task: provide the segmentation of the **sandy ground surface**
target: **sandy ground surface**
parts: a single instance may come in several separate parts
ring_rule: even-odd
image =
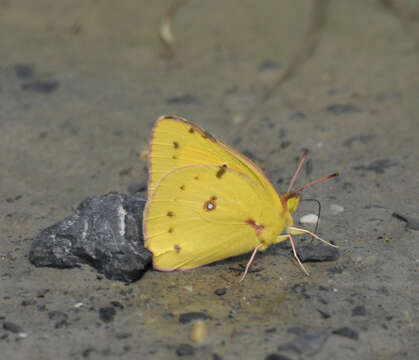
[[[419,74],[418,5],[416,1],[332,1],[320,43],[312,57],[262,106],[259,99],[293,57],[302,42],[310,17],[311,1],[254,1],[249,0],[191,1],[178,14],[173,25],[177,41],[175,59],[166,59],[159,38],[159,25],[169,1],[4,1],[0,2],[0,278],[0,352],[3,359],[165,359],[180,356],[204,359],[263,359],[274,353],[277,359],[417,359],[419,348],[419,231],[407,229],[405,223],[391,216],[395,211],[419,218],[418,197]],[[32,267],[27,258],[32,239],[40,230],[66,217],[86,196],[147,186],[146,163],[137,156],[146,148],[152,124],[158,116],[166,113],[185,116],[250,156],[261,165],[280,191],[285,191],[303,149],[310,149],[311,167],[299,177],[299,184],[339,170],[341,177],[306,190],[304,196],[320,199],[323,206],[320,235],[340,245],[341,255],[339,261],[308,264],[312,277],[305,276],[286,251],[274,246],[256,259],[254,266],[263,270],[250,275],[239,285],[236,271],[229,269],[245,262],[248,256],[186,272],[165,273],[150,271],[130,286],[108,280],[88,266],[70,270]],[[196,311],[211,317],[204,321],[208,334],[200,344],[193,344],[188,337],[193,323],[181,324],[179,315]],[[302,333],[327,333],[323,346],[299,354],[284,345]],[[350,337],[333,334],[344,326],[354,331]],[[313,211],[312,204],[303,203],[299,216]],[[330,207],[333,203],[344,207],[344,211],[336,216]],[[14,332],[6,325],[11,322],[21,327]]]

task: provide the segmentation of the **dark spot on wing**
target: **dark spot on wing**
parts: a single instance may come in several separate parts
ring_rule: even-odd
[[[209,200],[205,202],[203,208],[207,211],[212,211],[216,209],[216,202],[217,198],[216,196],[212,196]]]
[[[182,249],[181,246],[180,246],[177,244],[175,244],[174,247],[174,249],[176,253],[180,253],[181,249]]]
[[[175,214],[171,211],[168,211],[167,214],[168,217],[173,217],[174,215]]]
[[[217,179],[218,178],[221,178],[226,171],[227,167],[226,163],[225,165],[224,163],[223,165],[219,167],[219,169],[216,174]]]
[[[180,188],[180,189],[184,191],[185,189],[185,185],[181,185]]]
[[[174,148],[179,148],[179,143],[175,141],[173,141],[173,144]]]
[[[168,231],[168,233],[173,233],[173,228],[169,228]]]
[[[255,231],[257,236],[259,236],[261,232],[265,227],[265,225],[263,224],[257,224],[254,219],[248,218],[245,223],[251,226]]]

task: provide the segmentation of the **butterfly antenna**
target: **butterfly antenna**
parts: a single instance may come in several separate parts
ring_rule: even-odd
[[[318,232],[320,216],[321,214],[321,204],[319,200],[315,199],[302,199],[302,201],[309,201],[316,202],[318,206],[318,212],[316,224],[315,228],[314,233],[316,233]],[[312,242],[314,238],[312,235]]]
[[[308,151],[305,151],[302,158],[301,159],[297,169],[293,176],[292,180],[291,181],[288,189],[287,192],[290,192],[295,182],[296,178],[302,167],[308,155]]]
[[[334,173],[328,176],[324,177],[321,178],[308,183],[308,184],[303,185],[292,191],[294,192],[298,192],[303,189],[313,185],[320,182],[333,178],[340,175],[338,174],[340,173]]]

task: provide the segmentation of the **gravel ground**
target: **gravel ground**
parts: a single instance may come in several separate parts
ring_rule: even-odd
[[[394,212],[418,220],[419,50],[419,7],[416,1],[331,1],[321,39],[312,57],[262,105],[259,100],[292,59],[305,37],[312,2],[291,0],[256,2],[250,0],[190,1],[174,18],[175,56],[169,59],[159,40],[159,25],[169,1],[20,1],[0,1],[1,30],[0,79],[0,352],[5,359],[172,359],[178,357],[208,359],[417,359],[419,348],[419,232],[394,216]],[[140,280],[130,284],[109,280],[88,265],[72,269],[36,268],[27,261],[32,239],[43,229],[71,214],[80,202],[88,196],[115,191],[125,193],[147,186],[146,162],[138,156],[146,150],[151,128],[159,114],[183,115],[259,162],[279,191],[285,191],[303,149],[310,149],[310,160],[299,179],[299,184],[339,170],[341,177],[306,190],[304,196],[322,201],[320,235],[340,245],[340,257],[337,261],[309,263],[311,278],[302,273],[285,247],[273,246],[255,259],[255,270],[240,284],[235,270],[247,261],[248,255],[186,272],[165,273],[148,270]],[[300,208],[296,218],[314,211],[309,201]],[[197,342],[189,340],[192,329]]]

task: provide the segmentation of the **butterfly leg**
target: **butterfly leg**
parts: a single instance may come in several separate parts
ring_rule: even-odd
[[[309,272],[306,269],[299,258],[297,253],[296,250],[294,241],[292,236],[290,235],[292,234],[287,234],[287,236],[290,240],[293,252],[296,259],[298,263],[303,270],[306,275],[309,276],[310,276]]]
[[[253,252],[250,259],[249,260],[247,264],[244,272],[239,282],[243,281],[245,278],[252,263],[256,255],[256,254],[262,245],[261,243],[260,245],[256,246],[256,247]]]
[[[305,229],[303,229],[291,226],[288,226],[287,228],[287,232],[294,235],[300,234],[304,234],[304,233],[308,234],[321,241],[330,246],[335,247],[333,248],[338,248],[338,246],[332,244],[325,240],[321,238],[317,235]]]

